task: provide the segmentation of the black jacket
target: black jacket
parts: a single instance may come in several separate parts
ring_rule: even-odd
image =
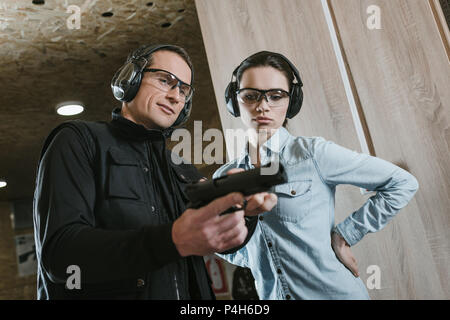
[[[34,202],[34,221],[38,268],[38,299],[214,299],[203,258],[197,256],[181,257],[172,241],[171,232],[173,221],[186,210],[187,199],[182,189],[189,183],[198,180],[202,177],[192,164],[175,165],[171,160],[171,151],[166,149],[164,132],[154,130],[148,130],[120,116],[120,109],[115,109],[111,123],[75,121],[67,122],[54,129],[45,142],[38,169]],[[81,272],[81,289],[69,289],[65,287],[67,279],[74,273],[67,267],[77,265]]]

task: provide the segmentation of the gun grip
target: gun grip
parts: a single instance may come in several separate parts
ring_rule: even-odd
[[[220,214],[220,216],[227,214],[233,213],[233,212],[241,210],[245,210],[247,204],[247,200],[244,200],[243,206],[244,207],[240,208],[236,206],[233,206],[228,209]]]

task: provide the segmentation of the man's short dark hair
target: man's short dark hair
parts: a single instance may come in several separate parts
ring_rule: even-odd
[[[169,47],[164,47],[157,50],[151,53],[147,58],[148,62],[148,66],[151,66],[152,62],[152,54],[158,51],[170,51],[176,53],[187,63],[193,74],[193,65],[191,60],[186,50],[181,47],[177,46],[167,46]]]

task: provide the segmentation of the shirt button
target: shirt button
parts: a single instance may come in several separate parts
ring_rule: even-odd
[[[148,172],[150,170],[146,167],[144,167],[143,170],[144,172]]]
[[[145,281],[142,279],[138,279],[137,282],[137,287],[143,287],[145,285]]]
[[[155,212],[155,208],[156,207],[152,206],[151,207],[152,212]]]
[[[278,268],[277,271],[278,274],[281,274],[282,273],[281,269]]]
[[[291,190],[291,194],[294,195],[296,195],[296,191],[295,190]]]
[[[263,221],[264,219],[262,215],[260,215],[259,218],[260,221]]]
[[[287,301],[288,300],[292,299],[291,298],[291,297],[288,293],[286,296]]]
[[[270,242],[268,242],[268,246],[269,248],[272,247],[272,243]]]

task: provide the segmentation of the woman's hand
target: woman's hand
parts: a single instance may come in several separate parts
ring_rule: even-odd
[[[245,216],[255,216],[264,212],[270,211],[277,203],[277,197],[274,193],[262,192],[261,193],[257,193],[247,197],[245,197],[247,203],[245,207]],[[239,172],[246,171],[241,168],[235,168],[227,171],[227,175],[234,174]]]
[[[337,257],[342,264],[348,269],[352,272],[355,277],[359,277],[357,262],[353,254],[350,249],[350,247],[342,236],[335,232],[332,232],[331,237],[331,244],[334,251]]]

